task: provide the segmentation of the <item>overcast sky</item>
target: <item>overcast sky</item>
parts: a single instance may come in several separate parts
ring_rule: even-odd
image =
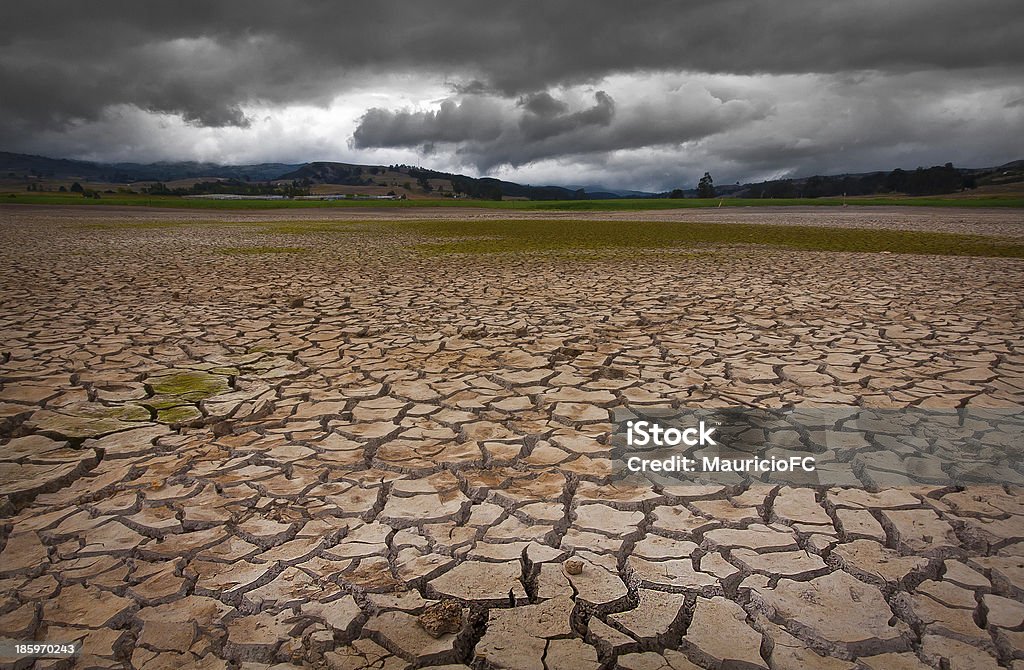
[[[0,150],[105,161],[203,160],[224,163],[338,161],[374,164],[404,163],[530,183],[591,184],[656,190],[693,186],[706,169],[720,182],[937,164],[992,165],[1024,157],[1024,9],[1021,0],[812,0],[684,2],[400,2],[71,2],[5,3],[0,32]]]

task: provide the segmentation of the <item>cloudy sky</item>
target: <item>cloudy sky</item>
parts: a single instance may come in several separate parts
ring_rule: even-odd
[[[1024,158],[1024,16],[1021,0],[718,0],[714,2],[563,2],[397,1],[366,3],[296,2],[73,2],[22,1],[5,5],[0,43],[0,150],[104,161],[197,160],[236,163],[330,160],[371,164],[404,163],[530,183],[592,184],[645,189],[692,187],[706,169],[720,182],[937,164],[984,166]]]

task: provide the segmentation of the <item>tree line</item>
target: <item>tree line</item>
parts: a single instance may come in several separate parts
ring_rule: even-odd
[[[310,188],[295,180],[287,184],[275,184],[267,182],[250,183],[238,180],[223,180],[198,182],[190,187],[169,188],[165,183],[158,182],[142,189],[144,193],[151,195],[199,195],[222,194],[247,195],[276,195],[289,197],[310,195]]]
[[[910,195],[934,195],[958,192],[978,187],[976,177],[969,171],[956,169],[950,162],[944,165],[912,170],[896,169],[890,172],[878,172],[859,175],[817,176],[801,179],[785,179],[746,184],[741,187],[726,187],[727,194],[715,189],[711,175],[707,171],[698,183],[695,196],[699,198],[712,198],[718,195],[740,195],[752,198],[810,198],[890,194],[899,193]],[[670,198],[687,198],[687,193],[681,189],[675,189],[666,195]]]

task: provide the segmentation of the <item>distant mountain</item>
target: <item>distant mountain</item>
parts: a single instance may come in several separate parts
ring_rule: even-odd
[[[557,186],[542,186],[524,185],[488,177],[476,178],[458,174],[442,172],[414,166],[401,165],[383,166],[368,166],[331,162],[312,162],[279,176],[278,180],[293,180],[303,185],[320,184],[335,184],[359,186],[381,185],[390,183],[396,186],[406,184],[413,189],[418,188],[425,192],[446,192],[477,198],[489,199],[514,198],[527,198],[533,200],[559,200],[616,198],[616,194],[580,192]]]
[[[280,172],[270,179],[279,180],[308,180],[313,183],[348,184],[356,177],[361,177],[365,169],[368,174],[372,168],[376,175],[382,168],[378,166],[366,166],[343,163],[318,161],[295,166],[289,171]]]
[[[0,152],[0,178],[76,179],[120,184],[140,182],[169,182],[185,179],[225,179],[248,182],[294,182],[304,187],[322,184],[370,188],[420,194],[443,193],[488,199],[511,197],[547,200],[619,198],[613,192],[585,193],[556,186],[523,185],[491,178],[477,178],[404,165],[372,166],[322,161],[299,164],[267,163],[248,165],[224,165],[198,162],[118,163],[110,164],[53,158],[5,152]]]
[[[84,179],[118,183],[129,183],[139,181],[166,181],[203,177],[261,181],[273,179],[285,172],[296,169],[300,165],[277,163],[269,163],[250,165],[225,165],[197,162],[161,162],[148,164],[130,163],[117,163],[109,164],[75,160],[57,159],[34,155],[0,152],[0,177],[23,176],[63,179]]]
[[[184,179],[231,180],[222,184],[220,189],[236,187],[268,188],[272,185],[294,187],[307,190],[324,184],[349,192],[394,193],[420,197],[435,195],[489,199],[524,198],[535,200],[553,200],[678,197],[695,197],[696,189],[678,189],[672,192],[658,193],[612,188],[601,185],[538,186],[520,184],[488,177],[477,178],[407,165],[371,166],[325,161],[300,164],[268,163],[245,165],[224,165],[200,162],[116,163],[111,164],[0,152],[0,178],[76,180],[117,184],[141,182],[171,182]],[[1024,160],[1016,160],[996,167],[976,168],[958,168],[948,164],[925,168],[782,179],[753,183],[716,185],[717,197],[773,198],[871,195],[895,192],[919,195],[946,193],[983,186],[1024,182]]]
[[[179,179],[211,177],[242,180],[263,181],[275,179],[281,174],[299,168],[298,164],[268,163],[241,165],[222,165],[200,162],[161,162],[149,164],[127,163],[118,163],[110,165],[120,173],[132,176],[132,181],[169,181]]]
[[[0,152],[0,176],[5,177],[25,176],[48,177],[74,177],[98,179],[104,177],[109,171],[111,166],[104,166],[91,162],[62,159],[55,159],[39,156],[5,152]]]
[[[630,198],[644,198],[655,197],[659,194],[653,192],[624,189],[612,188],[597,184],[563,184],[564,188],[575,190],[582,188],[589,194],[598,193],[606,193],[617,197]]]

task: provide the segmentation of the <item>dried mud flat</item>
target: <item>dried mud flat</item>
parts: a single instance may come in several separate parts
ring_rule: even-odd
[[[84,642],[77,667],[446,667],[574,669],[1020,667],[1024,660],[1024,507],[1018,486],[942,488],[924,483],[891,489],[660,485],[618,476],[610,460],[611,411],[620,406],[825,405],[872,407],[1007,407],[1024,401],[1024,261],[1011,259],[807,252],[752,247],[602,254],[422,255],[394,230],[366,228],[300,235],[214,221],[297,220],[296,212],[230,214],[135,210],[122,221],[188,223],[166,227],[110,224],[116,212],[0,208],[0,541],[0,637]],[[923,225],[925,212],[762,213],[766,221],[900,227]],[[933,213],[939,230],[1017,235],[1019,214],[963,211]],[[436,601],[458,603],[432,612],[440,637],[429,635],[417,619]],[[752,213],[685,213],[686,220]]]

